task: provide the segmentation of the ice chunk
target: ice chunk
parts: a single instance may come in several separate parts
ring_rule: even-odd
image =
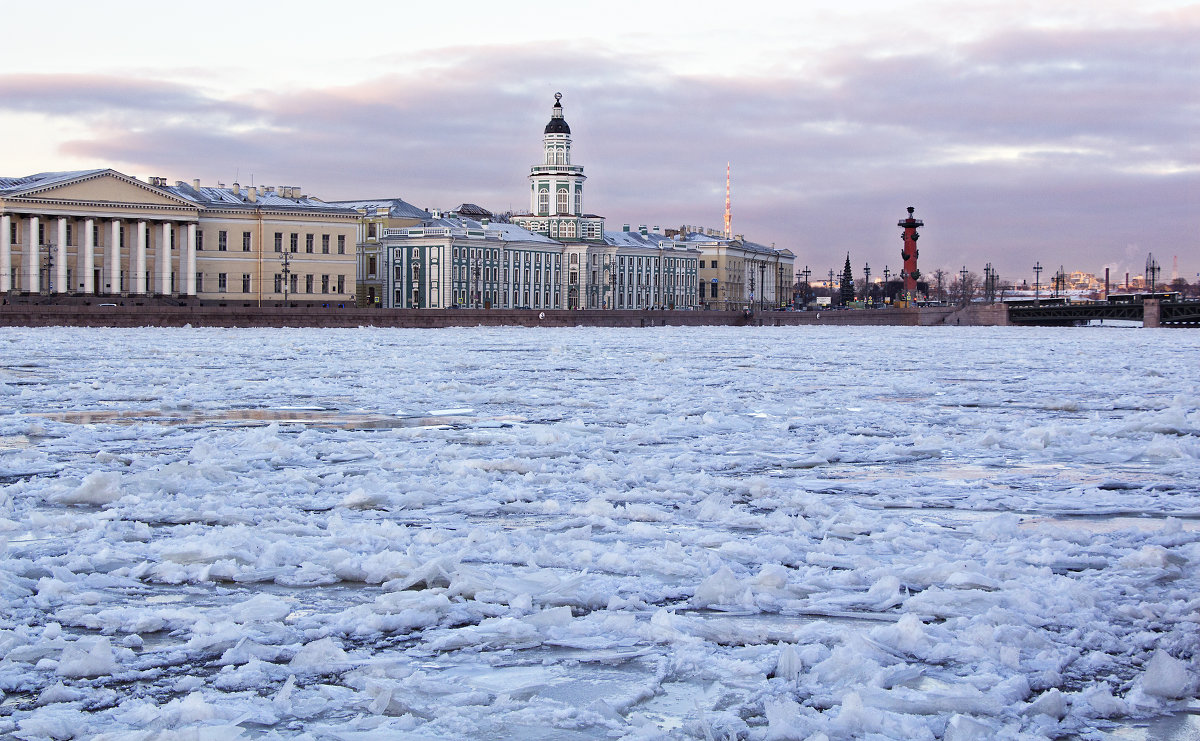
[[[1056,688],[1052,688],[1027,705],[1024,711],[1027,715],[1035,715],[1042,714],[1060,720],[1066,716],[1069,704],[1066,696]]]
[[[81,691],[60,682],[43,690],[39,695],[36,702],[36,706],[59,703],[74,702],[83,699],[86,695]]]
[[[766,741],[802,741],[809,738],[809,728],[802,715],[799,704],[792,700],[784,698],[779,700],[764,702],[764,710],[768,723],[768,727],[765,736]]]
[[[1146,665],[1141,681],[1142,690],[1147,694],[1170,699],[1177,699],[1186,696],[1192,683],[1186,664],[1161,650],[1157,650]]]
[[[947,724],[946,732],[943,736],[943,741],[990,741],[996,737],[996,729],[987,724],[973,718],[956,713]]]
[[[347,654],[332,639],[327,637],[305,644],[293,657],[289,664],[292,671],[319,673],[334,672],[347,667],[349,663]]]
[[[693,597],[693,604],[698,607],[705,607],[715,604],[735,604],[744,590],[744,586],[727,566],[722,566],[718,571],[703,581],[697,588]]]
[[[95,677],[111,674],[115,671],[117,665],[109,639],[105,636],[88,641],[83,639],[64,648],[56,670],[57,675],[74,678]]]
[[[51,739],[55,741],[88,737],[88,729],[91,721],[90,716],[75,709],[50,706],[38,709],[27,717],[21,719],[16,726],[20,729],[14,736],[23,739]]]
[[[798,678],[804,667],[802,661],[798,655],[794,645],[790,644],[784,644],[781,648],[772,676],[790,680],[794,680]]]
[[[60,492],[52,495],[48,498],[54,502],[62,504],[104,505],[112,503],[120,499],[124,495],[121,486],[121,476],[118,472],[97,471],[88,474],[77,488],[67,492]]]
[[[259,594],[243,602],[226,608],[224,616],[233,622],[240,623],[272,622],[282,620],[291,612],[291,606],[288,601],[282,598],[265,594]]]

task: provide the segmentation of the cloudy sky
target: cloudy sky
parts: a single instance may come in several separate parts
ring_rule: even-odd
[[[925,221],[920,266],[980,272],[989,261],[1008,279],[1032,278],[1035,261],[1053,269],[1140,274],[1151,252],[1170,278],[1177,257],[1179,275],[1195,281],[1200,258],[1200,4],[1167,0],[1064,2],[902,0],[795,3],[736,2],[414,3],[331,4],[302,1],[213,5],[45,0],[6,8],[5,65],[0,77],[0,135],[6,143],[0,175],[98,167],[188,181],[297,185],[323,199],[398,196],[423,207],[451,208],[467,200],[498,211],[528,209],[527,170],[537,159],[554,92],[560,91],[574,138],[574,161],[587,169],[585,208],[608,218],[608,225],[722,225],[726,162],[733,163],[733,230],[752,240],[790,249],[819,275],[841,266],[848,251],[857,274],[867,262],[876,276],[901,264],[898,221],[910,204]]]

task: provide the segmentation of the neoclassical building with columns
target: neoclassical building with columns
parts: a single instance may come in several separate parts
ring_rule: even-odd
[[[0,295],[194,297],[201,300],[253,302],[288,300],[308,303],[353,301],[355,289],[355,241],[358,212],[305,196],[296,187],[201,186],[199,182],[167,184],[164,178],[152,177],[144,181],[110,169],[44,173],[23,177],[0,177]]]

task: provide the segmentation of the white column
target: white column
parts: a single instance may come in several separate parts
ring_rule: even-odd
[[[11,217],[6,214],[0,217],[0,293],[6,293],[12,290],[11,279],[11,268],[12,264],[11,251]]]
[[[196,279],[196,244],[197,226],[194,222],[187,225],[186,239],[183,253],[180,260],[182,277],[181,286],[185,294],[189,296],[195,296],[197,292]]]
[[[95,246],[94,219],[85,219],[84,228],[85,233],[82,250],[82,263],[81,270],[83,274],[82,289],[85,294],[92,294],[96,291],[94,274],[95,268]]]
[[[161,226],[160,242],[157,251],[157,264],[159,271],[158,285],[159,293],[166,295],[170,293],[170,282],[172,258],[171,247],[171,238],[173,231],[173,226],[171,222],[163,222]]]
[[[104,246],[104,257],[100,271],[101,294],[121,294],[121,233],[119,223],[115,235],[111,226],[108,230],[108,245]],[[91,270],[96,270],[94,265]]]
[[[133,283],[136,293],[145,295],[148,291],[146,269],[147,246],[146,242],[147,232],[147,223],[140,220],[137,224],[137,243]]]
[[[57,293],[64,293],[67,289],[67,221],[66,217],[59,217],[57,227],[57,242],[55,260],[55,274],[52,288]]]
[[[37,216],[28,217],[29,236],[26,247],[26,254],[24,262],[25,282],[25,291],[29,293],[40,293],[40,251],[39,228],[39,220]]]
[[[121,220],[111,220],[110,225],[110,233],[109,256],[107,264],[109,269],[108,281],[111,293],[118,294],[122,291],[120,279],[121,255]]]

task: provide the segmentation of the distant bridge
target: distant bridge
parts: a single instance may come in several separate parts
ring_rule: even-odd
[[[1051,299],[1008,304],[1008,323],[1014,325],[1071,326],[1094,320],[1129,320],[1140,321],[1146,326],[1200,327],[1200,301],[1148,299],[1141,300],[1113,300],[1098,302],[1071,303],[1061,299]]]

